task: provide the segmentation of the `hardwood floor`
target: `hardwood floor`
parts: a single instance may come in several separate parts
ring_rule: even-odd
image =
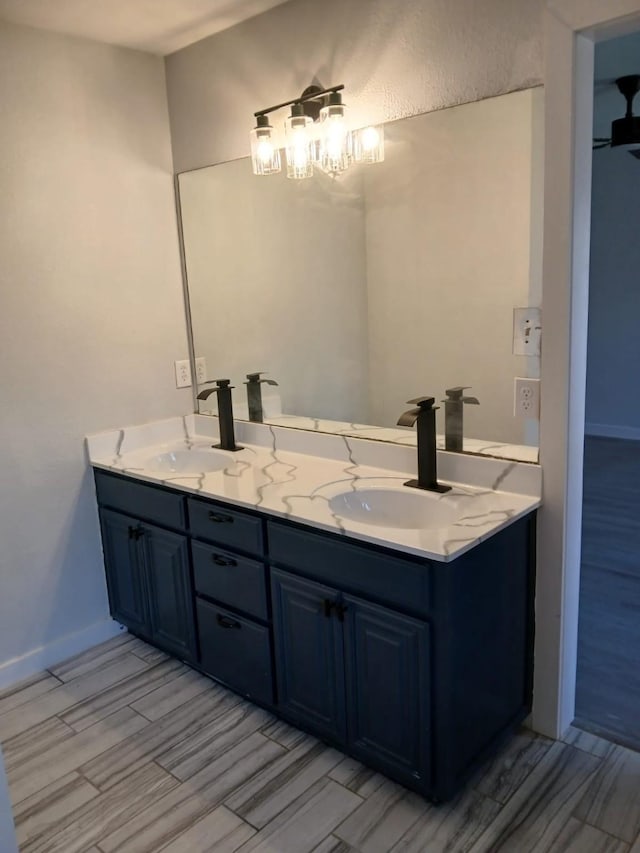
[[[127,634],[123,635],[0,694],[0,728],[20,848],[23,853],[182,853],[351,853],[464,853],[549,853],[640,853],[640,755],[574,728],[563,742],[554,742],[522,729],[452,802],[436,806],[281,721]]]
[[[587,437],[585,441],[583,520],[576,712],[578,724],[640,751],[640,441]]]

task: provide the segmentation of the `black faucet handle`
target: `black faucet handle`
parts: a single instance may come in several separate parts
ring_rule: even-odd
[[[235,387],[230,385],[231,380],[227,379],[218,379],[216,380],[210,380],[201,384],[208,385],[214,385],[214,387],[204,389],[197,395],[197,399],[202,400],[206,400],[211,394],[216,393],[222,390],[233,390]]]
[[[452,400],[458,400],[462,398],[462,395],[465,390],[469,390],[472,386],[455,386],[445,390],[445,394]]]
[[[440,408],[433,405],[435,401],[435,397],[430,397],[421,397],[410,400],[406,402],[409,404],[417,405],[420,411],[427,411],[431,409],[435,409]]]
[[[441,402],[459,402],[469,404],[479,404],[479,400],[475,397],[469,396],[463,396],[463,392],[470,389],[472,386],[455,386],[444,391],[448,397]]]
[[[242,384],[261,383],[265,383],[269,385],[277,386],[278,384],[275,380],[269,379],[264,379],[260,377],[266,372],[262,371],[258,372],[246,374],[247,381]]]

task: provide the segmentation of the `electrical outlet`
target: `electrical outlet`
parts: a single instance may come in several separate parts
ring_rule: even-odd
[[[186,360],[181,360],[175,361],[175,372],[176,386],[177,388],[190,387],[192,383],[190,362],[187,358]]]
[[[205,357],[199,357],[195,359],[196,371],[196,381],[197,385],[201,385],[207,382],[207,374],[206,361]]]
[[[540,415],[540,379],[515,377],[514,382],[514,416],[524,419],[531,419],[538,420]]]

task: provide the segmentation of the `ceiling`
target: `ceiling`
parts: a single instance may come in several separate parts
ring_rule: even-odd
[[[158,54],[166,55],[281,4],[287,0],[0,0],[0,19],[12,22]]]

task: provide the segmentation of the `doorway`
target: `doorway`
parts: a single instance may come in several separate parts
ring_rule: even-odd
[[[583,489],[583,506],[576,698],[576,723],[640,750],[640,381],[640,243],[637,232],[640,210],[640,159],[627,149],[608,145],[612,121],[625,115],[626,103],[615,80],[624,77],[635,89],[633,75],[640,75],[640,32],[600,42],[595,46],[594,77],[594,144],[592,173],[591,237]],[[640,110],[640,94],[635,105]]]

